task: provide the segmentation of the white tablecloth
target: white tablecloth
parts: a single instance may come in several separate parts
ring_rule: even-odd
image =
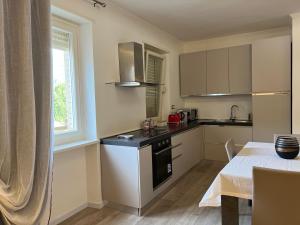
[[[236,157],[235,157],[222,169],[213,182],[203,197],[200,203],[199,202],[199,207],[204,207],[209,206],[216,207],[221,206],[221,195],[226,195],[241,198],[248,199],[252,199],[252,170],[254,166],[275,169],[291,171],[296,171],[300,172],[300,159],[299,155],[295,160],[286,160],[281,158],[276,154],[275,149],[273,143],[269,143],[249,142],[245,146],[239,153]]]

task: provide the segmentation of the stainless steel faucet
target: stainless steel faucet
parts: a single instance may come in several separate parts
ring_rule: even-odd
[[[236,113],[239,109],[239,106],[237,105],[232,105],[231,108],[230,120],[236,120],[237,116],[236,118]],[[235,109],[237,110],[234,110]]]

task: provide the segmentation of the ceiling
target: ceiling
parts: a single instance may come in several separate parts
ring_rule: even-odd
[[[140,17],[157,26],[180,39],[186,41],[194,40],[243,32],[247,32],[289,25],[290,21],[289,14],[300,11],[300,0],[158,0],[111,0],[119,6],[128,10]]]

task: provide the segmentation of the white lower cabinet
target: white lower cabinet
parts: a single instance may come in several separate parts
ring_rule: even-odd
[[[139,149],[138,151],[139,155],[139,188],[140,194],[139,192],[140,202],[140,208],[144,207],[144,206],[152,200],[154,196],[153,187],[153,183],[152,162],[152,150],[151,146],[147,146],[147,147]]]
[[[247,142],[252,141],[252,127],[244,126],[206,126],[204,132],[204,145],[205,159],[223,161],[228,161],[227,154],[226,155],[225,145],[226,141],[231,138],[235,141],[236,146],[242,148]]]
[[[227,139],[233,138],[237,144],[241,146],[252,140],[252,127],[214,126],[200,126],[172,136],[172,147],[173,173],[171,177],[157,188],[153,190],[152,165],[152,149],[150,145],[142,148],[111,145],[101,145],[102,185],[103,199],[115,205],[127,206],[135,209],[140,213],[148,203],[161,193],[204,158],[206,159],[226,161],[227,159],[224,146]]]
[[[119,205],[128,206],[137,209],[142,209],[158,195],[165,190],[174,182],[195,165],[203,158],[203,127],[198,127],[178,134],[172,137],[172,146],[175,146],[172,150],[173,168],[173,174],[168,180],[153,190],[152,165],[152,149],[150,145],[142,148],[131,147],[111,145],[101,145],[102,179],[102,185],[103,199],[111,203]]]
[[[139,195],[140,191],[139,180],[140,175],[139,168],[139,149],[135,147],[120,146],[114,145],[101,145],[101,154],[102,192],[104,200],[108,201],[112,203],[129,206],[135,208],[140,208],[141,203]]]
[[[173,178],[177,179],[198,163],[203,157],[203,127],[198,127],[191,130],[185,131],[187,132],[180,133],[172,137],[172,145],[175,147],[172,149],[173,167]]]

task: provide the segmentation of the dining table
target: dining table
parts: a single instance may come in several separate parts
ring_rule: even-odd
[[[218,174],[204,195],[198,206],[201,207],[221,207],[222,217],[222,225],[239,225],[239,207],[238,202],[239,198],[252,200],[253,192],[253,182],[252,175],[253,167],[260,167],[280,170],[300,172],[300,158],[299,156],[291,160],[284,159],[279,157],[276,152],[274,143],[248,142],[241,150]]]

